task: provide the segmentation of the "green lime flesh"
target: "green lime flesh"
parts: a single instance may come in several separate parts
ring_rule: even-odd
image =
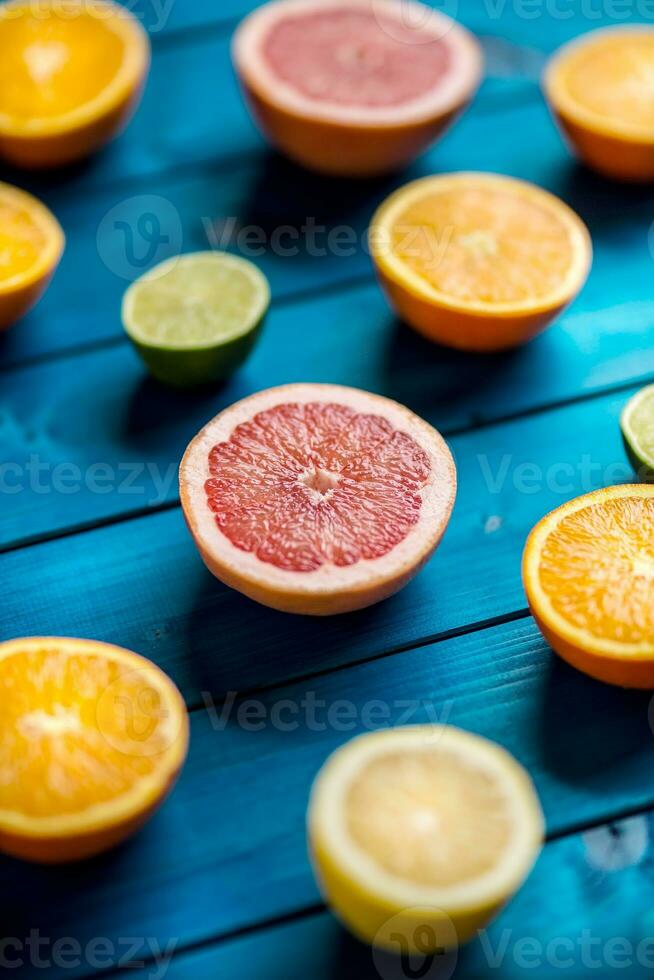
[[[650,385],[639,392],[629,401],[623,412],[621,420],[621,428],[626,450],[630,460],[640,479],[650,482],[654,482],[654,385]]]
[[[135,282],[125,293],[122,310],[123,326],[152,375],[164,383],[178,387],[192,387],[224,381],[240,367],[250,354],[260,333],[270,302],[269,284],[260,271],[248,261],[226,253],[205,252],[180,256],[159,265]]]

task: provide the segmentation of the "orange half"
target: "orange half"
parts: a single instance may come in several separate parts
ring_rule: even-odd
[[[523,578],[531,610],[544,636],[556,652],[574,666],[593,677],[623,687],[654,689],[654,486],[625,485],[598,491],[578,498],[554,511],[537,525],[528,539],[523,562]]]
[[[522,344],[547,326],[576,296],[588,276],[592,254],[590,235],[579,217],[557,197],[531,184],[500,175],[480,173],[460,173],[423,178],[397,190],[377,211],[370,230],[370,248],[384,289],[400,317],[430,339],[455,348],[482,351],[498,350]]]
[[[579,156],[589,165],[605,175],[619,179],[645,181],[654,179],[654,28],[642,26],[603,29],[593,32],[563,47],[550,62],[544,80],[545,91],[554,115]]]
[[[149,64],[150,50],[148,36],[136,19],[124,8],[104,0],[66,0],[65,4],[50,0],[16,0],[0,6],[0,153],[14,164],[30,167],[45,167],[67,163],[83,157],[107,142],[128,120],[138,102]]]
[[[29,311],[44,292],[61,258],[65,241],[63,232],[55,217],[40,201],[23,191],[8,184],[0,183],[0,330],[9,326]]]
[[[188,741],[188,720],[184,702],[170,679],[152,663],[127,650],[94,641],[53,638],[27,638],[0,644],[0,827],[0,850],[21,858],[52,863],[89,857],[118,843],[139,828],[167,795],[185,759]]]

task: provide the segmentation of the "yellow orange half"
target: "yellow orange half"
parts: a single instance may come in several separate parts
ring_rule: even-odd
[[[174,684],[158,667],[136,654],[114,646],[86,640],[36,637],[0,643],[0,850],[17,857],[51,864],[91,856],[117,844],[140,827],[166,797],[185,759],[188,742],[188,719],[184,703]]]
[[[595,492],[571,501],[544,518],[531,533],[524,553],[523,578],[531,610],[546,639],[558,654],[578,669],[602,681],[629,688],[654,689],[654,486],[626,485]]]
[[[527,772],[504,749],[480,737],[449,726],[419,725],[364,734],[336,751],[327,761],[314,782],[308,814],[308,834],[312,860],[323,896],[343,923],[364,942],[387,950],[431,956],[469,941],[491,920],[524,882],[540,851],[545,826],[537,794]]]
[[[629,181],[649,181],[654,179],[654,28],[642,25],[604,29],[590,33],[564,47],[554,56],[547,69],[544,81],[545,92],[555,117],[576,152],[587,164],[606,176]]]
[[[0,5],[0,154],[13,163],[25,167],[47,167],[68,163],[87,155],[107,142],[125,125],[138,103],[149,65],[150,49],[147,35],[137,20],[123,7],[104,0],[65,0],[14,0]]]
[[[490,351],[517,346],[541,331],[571,302],[584,284],[591,264],[592,250],[589,233],[579,217],[557,197],[531,184],[507,177],[484,173],[457,173],[424,178],[401,188],[388,198],[374,216],[370,231],[370,247],[382,285],[399,316],[431,340],[463,350]]]
[[[64,247],[64,234],[54,215],[40,202],[31,195],[8,184],[0,183],[0,330],[5,329],[28,312],[44,292],[60,260]]]

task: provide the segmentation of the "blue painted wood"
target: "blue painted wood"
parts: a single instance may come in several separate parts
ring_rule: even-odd
[[[40,634],[89,635],[122,643],[161,663],[178,680],[193,704],[198,700],[201,681],[196,674],[199,659],[214,671],[222,690],[277,682],[307,669],[306,651],[311,651],[310,666],[315,670],[352,662],[466,627],[473,623],[526,609],[519,570],[522,552],[529,531],[545,513],[580,492],[629,478],[617,418],[627,395],[609,395],[587,404],[576,405],[457,436],[451,441],[459,469],[460,491],[451,526],[437,554],[423,571],[400,595],[367,611],[327,620],[297,619],[259,607],[214,580],[201,563],[178,509],[13,552],[3,557],[2,606],[5,635]],[[57,511],[63,524],[72,522],[79,507],[75,494],[40,494],[42,513],[31,507],[33,528],[39,519],[51,526]],[[146,400],[142,424],[135,428],[135,459],[166,459],[167,432],[159,443],[158,429],[150,427]],[[83,411],[73,412],[84,400],[75,397],[49,428],[72,446],[87,424]],[[123,506],[123,495],[138,504],[156,491],[141,478],[143,493],[91,498]],[[111,400],[106,414],[113,414],[118,429],[125,424],[125,416]],[[98,443],[93,461],[101,457],[102,445]]]
[[[548,845],[525,887],[479,941],[441,959],[413,964],[413,969],[442,980],[494,980],[522,980],[529,976],[557,980],[562,976],[578,977],[618,975],[632,980],[649,978],[654,968],[654,917],[641,895],[652,890],[652,837],[654,821],[650,814]],[[392,956],[376,953],[352,939],[328,913],[324,912],[175,958],[167,969],[168,980],[216,980],[233,980],[243,975],[270,980],[345,980],[404,980],[408,972]],[[154,967],[135,973],[140,980]]]
[[[91,937],[147,936],[164,948],[174,939],[180,946],[303,908],[318,898],[306,857],[303,824],[311,780],[329,752],[360,730],[406,721],[445,720],[501,741],[530,769],[542,799],[550,834],[567,833],[580,822],[601,823],[615,814],[654,802],[654,747],[648,722],[648,694],[622,692],[592,682],[554,660],[528,621],[459,638],[264,693],[257,710],[238,701],[221,720],[220,705],[192,714],[192,752],[178,787],[162,811],[140,836],[113,854],[81,866],[64,869],[21,867],[9,860],[0,860],[0,888],[5,895],[11,887],[12,901],[2,920],[6,935],[22,936],[27,923],[45,936],[70,936],[85,946]],[[535,902],[539,915],[558,902],[575,904],[580,913],[594,908],[604,874],[587,870],[592,847],[587,840],[570,845],[579,858],[558,865],[558,886],[543,890],[542,884],[524,896],[528,907]],[[200,678],[205,665],[196,653],[189,661]],[[610,716],[612,737],[596,750]],[[379,701],[389,706],[387,715],[380,717]]]
[[[631,22],[651,24],[654,20],[654,12],[647,1],[628,3],[580,3],[525,0],[482,0],[422,0],[429,5],[453,17],[477,33],[509,38],[513,42],[549,51],[580,34],[611,23],[618,25]],[[229,27],[261,3],[256,0],[196,0],[181,3],[174,0],[122,0],[139,18],[151,34],[155,45],[161,36],[166,40],[177,32],[219,25]]]
[[[446,139],[404,176],[357,186],[313,179],[265,151],[240,101],[226,56],[231,23],[251,5],[243,0],[188,0],[173,5],[166,28],[153,33],[155,64],[143,107],[125,137],[87,166],[52,177],[20,178],[50,202],[67,229],[69,248],[55,285],[35,312],[0,342],[0,462],[44,461],[49,470],[63,462],[87,472],[95,462],[117,468],[150,463],[164,482],[190,435],[219,406],[260,386],[303,378],[358,384],[400,398],[437,424],[454,431],[634,381],[653,372],[650,224],[652,189],[618,188],[584,172],[571,161],[538,95],[537,80],[546,51],[597,22],[589,4],[568,18],[551,4],[451,1],[463,19],[483,35],[490,75],[474,107]],[[264,685],[286,685],[261,696],[265,708],[313,693],[328,704],[350,698],[359,713],[371,699],[416,699],[423,718],[437,716],[501,740],[533,771],[555,835],[654,804],[648,697],[598,686],[555,661],[527,615],[519,575],[519,557],[528,530],[546,510],[575,493],[627,477],[616,421],[627,390],[454,438],[463,487],[453,525],[436,559],[402,595],[370,611],[321,623],[265,612],[209,578],[175,509],[13,552],[1,558],[0,599],[2,634],[69,633],[117,641],[148,655],[171,672],[191,704]],[[432,349],[396,325],[374,285],[342,290],[351,281],[372,282],[370,263],[362,248],[350,257],[265,254],[258,259],[272,281],[276,305],[264,342],[244,371],[223,391],[184,398],[149,384],[121,336],[118,314],[123,287],[147,264],[148,229],[132,262],[106,215],[132,222],[145,210],[158,215],[171,252],[207,246],[203,221],[228,217],[272,231],[284,223],[299,227],[310,215],[327,226],[350,225],[359,241],[377,202],[405,178],[448,169],[489,169],[529,178],[561,194],[588,220],[596,242],[596,267],[585,293],[550,334],[515,355],[479,360]],[[175,796],[141,836],[114,854],[74,869],[36,869],[0,860],[3,935],[110,939],[121,956],[120,938],[135,935],[180,946],[305,909],[318,899],[303,849],[303,813],[310,781],[328,752],[352,733],[315,730],[249,732],[233,721],[217,733],[207,711],[194,711],[192,755]],[[650,821],[621,826],[614,846],[607,831],[550,843],[533,878],[491,933],[494,946],[512,929],[503,966],[490,972],[478,946],[462,955],[457,977],[524,977],[513,946],[520,937],[578,936],[589,926],[604,940],[620,934],[636,941],[654,932],[645,897],[651,892]],[[170,975],[280,977],[372,976],[369,953],[350,943],[326,915],[177,960]],[[1,494],[5,543],[174,502],[174,480],[163,488],[136,475],[137,492],[64,492],[71,470],[59,471],[60,491]],[[441,637],[493,618],[517,617],[516,622],[446,640]],[[53,358],[58,361],[12,372],[22,360]],[[161,199],[145,208],[123,203],[143,194]],[[91,963],[59,974],[89,974]],[[80,346],[109,345],[81,356]]]
[[[545,107],[539,102],[509,107],[498,104],[491,108],[481,100],[443,142],[402,178],[362,185],[322,181],[304,174],[277,157],[263,155],[237,168],[208,170],[158,183],[75,198],[67,188],[47,196],[69,235],[68,248],[57,277],[44,300],[26,320],[0,338],[0,362],[7,367],[27,358],[120,336],[119,310],[122,295],[130,280],[156,261],[180,250],[191,251],[221,243],[243,253],[243,240],[236,234],[221,236],[220,229],[241,225],[261,228],[268,248],[245,248],[271,279],[274,297],[280,300],[304,291],[328,290],[354,278],[372,276],[371,262],[365,247],[365,230],[378,203],[401,181],[436,170],[471,169],[502,171],[545,185],[568,201],[588,223],[595,241],[595,264],[588,286],[561,322],[565,328],[572,316],[602,314],[611,331],[633,335],[645,330],[652,324],[651,276],[654,267],[649,232],[652,189],[614,186],[580,169],[569,159]],[[530,132],[530,139],[517,141],[508,159],[497,131]],[[297,253],[288,255],[273,247],[275,230],[288,227],[300,242],[281,236],[282,247]],[[347,225],[352,237],[336,248],[327,231]],[[314,243],[301,231],[309,219],[326,230],[315,234]],[[169,240],[156,249],[160,235]],[[219,230],[207,238],[207,228]]]
[[[475,358],[433,347],[393,320],[376,285],[326,298],[281,307],[272,314],[260,346],[245,369],[221,390],[189,394],[170,391],[147,379],[137,356],[127,344],[8,373],[3,379],[0,439],[0,493],[4,502],[0,549],[41,536],[169,503],[177,498],[177,466],[189,440],[209,418],[230,403],[258,389],[297,380],[332,381],[376,391],[407,404],[447,434],[620,384],[639,382],[654,373],[654,326],[633,338],[642,310],[636,305],[635,324],[626,330],[627,310],[622,309],[621,331],[614,330],[612,311],[596,318],[586,313],[570,314],[567,328],[558,327],[521,352],[490,358]],[[572,410],[574,417],[588,418],[588,441],[581,448],[584,453],[612,453],[615,463],[623,459],[615,417],[628,394],[611,399],[611,413],[604,426],[605,402]],[[539,431],[545,458],[551,455],[551,418],[522,424],[521,432]],[[462,473],[462,494],[472,493],[491,511],[494,503],[479,488],[479,467],[474,474]],[[462,439],[474,455],[484,451],[494,440],[484,433]],[[564,458],[579,455],[576,431],[567,425]],[[542,446],[524,434],[529,449]],[[457,452],[465,466],[465,449]]]

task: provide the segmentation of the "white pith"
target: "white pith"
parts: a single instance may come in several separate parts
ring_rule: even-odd
[[[312,789],[308,818],[309,835],[314,845],[318,845],[345,877],[390,906],[409,908],[420,906],[440,908],[451,913],[503,902],[523,881],[536,859],[543,838],[543,817],[536,794],[525,770],[502,748],[479,737],[449,726],[423,725],[381,731],[356,738],[332,755],[319,774]],[[346,800],[349,788],[371,761],[388,753],[432,752],[440,748],[459,757],[464,765],[490,773],[505,793],[507,818],[511,826],[510,843],[490,871],[471,880],[447,887],[430,887],[398,877],[379,865],[349,834],[346,819]]]
[[[333,385],[311,384],[293,384],[261,392],[232,406],[209,423],[190,445],[180,467],[180,484],[184,510],[202,549],[227,566],[249,583],[297,596],[345,593],[369,586],[372,581],[390,580],[412,569],[424,557],[428,556],[440,539],[450,515],[456,491],[456,476],[451,454],[442,438],[432,427],[402,406],[385,398],[354,389]],[[284,403],[305,403],[314,401],[331,402],[348,406],[361,413],[382,415],[397,429],[410,435],[429,456],[432,468],[429,480],[422,492],[422,504],[419,521],[396,547],[380,558],[360,561],[348,567],[340,567],[327,563],[314,572],[298,572],[281,569],[235,547],[218,528],[214,516],[207,505],[205,483],[211,476],[209,469],[209,451],[219,442],[228,440],[237,425],[250,419],[259,412]]]
[[[233,57],[238,72],[247,85],[265,101],[272,102],[291,113],[302,117],[352,125],[363,128],[370,127],[408,125],[440,117],[464,104],[478,85],[483,69],[481,49],[470,33],[445,15],[412,0],[380,0],[274,0],[258,8],[243,21],[236,32],[233,43]],[[418,98],[394,107],[343,106],[306,97],[278,77],[267,64],[261,53],[261,46],[269,30],[281,17],[332,8],[358,8],[384,12],[384,16],[397,19],[400,12],[429,19],[429,34],[447,41],[452,53],[452,68],[433,89]]]

